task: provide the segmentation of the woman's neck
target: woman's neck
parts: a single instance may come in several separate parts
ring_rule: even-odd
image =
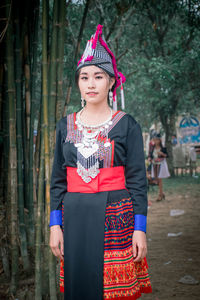
[[[161,148],[161,146],[162,145],[158,144],[156,145],[155,146],[156,150],[157,149]]]
[[[81,118],[83,122],[89,125],[96,125],[107,120],[109,118],[110,114],[111,113],[110,108],[107,103],[102,103],[98,105],[94,105],[87,103],[83,110],[81,114]]]
[[[105,114],[105,112],[110,110],[108,105],[107,101],[103,101],[103,102],[97,104],[87,103],[86,104],[84,108],[85,112],[86,112],[91,115],[96,114],[94,115],[98,115]]]

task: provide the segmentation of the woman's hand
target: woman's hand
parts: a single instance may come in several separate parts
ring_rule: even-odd
[[[56,257],[58,257],[63,260],[64,258],[64,244],[63,233],[61,229],[60,225],[55,225],[50,227],[50,247],[53,253]]]
[[[132,241],[133,248],[133,252],[134,262],[138,262],[140,261],[146,256],[147,252],[147,247],[146,236],[145,232],[137,230],[135,230],[133,234]]]

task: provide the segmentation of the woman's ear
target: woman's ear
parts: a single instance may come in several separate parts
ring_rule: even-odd
[[[108,87],[112,90],[113,85],[114,87],[115,82],[115,78],[114,77],[110,77],[110,86]]]

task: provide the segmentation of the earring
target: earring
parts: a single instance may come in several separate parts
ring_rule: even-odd
[[[112,107],[113,97],[113,93],[110,89],[109,92],[109,102],[111,107]]]
[[[84,98],[81,97],[81,105],[83,109],[85,103],[84,102]]]

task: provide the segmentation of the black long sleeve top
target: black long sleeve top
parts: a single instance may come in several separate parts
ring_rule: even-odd
[[[126,183],[126,190],[109,191],[108,197],[108,201],[118,198],[120,200],[128,193],[132,200],[133,204],[135,220],[135,230],[139,230],[146,231],[147,201],[147,191],[146,172],[144,156],[143,140],[140,126],[132,116],[123,112],[119,111],[114,114],[113,119],[112,118],[113,123],[110,127],[108,137],[112,144],[113,145],[107,154],[107,159],[102,158],[99,162],[101,168],[121,166],[124,166]],[[57,124],[55,153],[52,171],[50,192],[51,200],[51,207],[50,226],[57,225],[55,224],[62,225],[62,215],[61,211],[62,207],[62,201],[67,190],[66,167],[77,167],[77,149],[74,145],[75,138],[77,131],[76,124],[75,126],[76,112],[61,119]]]

